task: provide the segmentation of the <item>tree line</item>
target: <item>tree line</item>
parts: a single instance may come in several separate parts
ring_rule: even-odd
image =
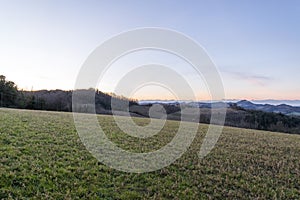
[[[17,86],[14,82],[6,80],[6,76],[0,75],[0,107],[4,107],[26,109],[40,110],[57,111],[61,111],[72,112],[72,95],[74,91],[70,90],[69,91],[59,90],[48,90],[30,91],[18,90]],[[80,91],[83,96],[87,93],[94,92],[95,98],[95,103],[96,113],[107,113],[108,115],[111,108],[111,101],[121,104],[137,105],[137,100],[131,99],[113,94],[107,94],[97,90],[91,88],[91,89],[82,90]],[[83,106],[82,112],[88,112]]]
[[[296,116],[290,116],[279,113],[267,112],[255,110],[250,110],[239,107],[235,105],[230,108],[232,110],[236,112],[228,112],[226,118],[225,124],[229,126],[233,126],[238,127],[252,129],[282,132],[297,134],[300,134],[300,118]]]
[[[72,96],[75,91],[51,90],[29,91],[19,90],[14,82],[6,80],[6,76],[0,75],[0,107],[5,107],[27,109],[72,112]],[[249,110],[239,107],[233,104],[227,111],[225,125],[244,128],[292,133],[300,134],[300,118],[289,116],[279,113],[269,113],[261,111]],[[82,102],[77,105],[81,106],[75,110],[77,111],[86,113],[94,111],[90,108],[95,108],[96,113],[101,114],[112,114],[112,105],[114,105],[114,109],[121,111],[129,111],[132,116],[149,117],[149,110],[152,105],[138,105],[137,100],[131,99],[113,94],[108,94],[91,88],[91,89],[82,90],[78,93],[82,96]],[[180,108],[175,105],[162,105],[168,115],[167,118],[173,120],[181,120]],[[213,110],[208,108],[206,109],[201,109],[200,122],[203,123],[210,123],[210,117]],[[95,105],[85,103],[85,97],[92,93],[94,93],[95,97]],[[129,110],[124,110],[129,106]]]

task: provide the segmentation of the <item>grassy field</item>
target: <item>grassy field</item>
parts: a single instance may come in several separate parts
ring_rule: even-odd
[[[83,146],[76,131],[71,113],[44,112],[20,110],[0,109],[0,199],[139,199],[287,199],[300,199],[300,135],[293,135],[233,128],[225,128],[215,148],[206,158],[199,160],[197,153],[207,129],[208,125],[200,125],[197,136],[190,148],[183,156],[170,166],[155,172],[139,174],[133,174],[121,172],[109,168],[97,161]],[[166,126],[160,134],[146,140],[136,139],[121,133],[111,116],[99,116],[100,123],[105,131],[109,131],[108,137],[122,148],[137,152],[143,152],[160,148],[173,138],[178,126],[178,121],[168,121]],[[135,123],[146,124],[148,119],[137,119]]]

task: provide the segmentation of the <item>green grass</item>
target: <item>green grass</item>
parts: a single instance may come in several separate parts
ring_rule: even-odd
[[[183,156],[170,166],[155,172],[139,174],[124,173],[107,167],[96,160],[83,146],[76,132],[71,113],[44,112],[20,110],[0,109],[0,199],[139,199],[222,199],[226,198],[235,199],[300,199],[300,135],[293,135],[242,129],[225,127],[223,132],[215,148],[206,158],[199,160],[197,154],[208,126],[200,125],[197,136],[190,148]],[[154,149],[158,149],[170,141],[176,132],[179,123],[175,121],[168,121],[166,126],[160,134],[148,139],[136,139],[121,133],[111,116],[99,116],[100,123],[105,131],[109,131],[108,137],[121,147],[136,152],[146,152]],[[149,119],[141,119],[135,118],[136,123],[143,125],[147,124]]]

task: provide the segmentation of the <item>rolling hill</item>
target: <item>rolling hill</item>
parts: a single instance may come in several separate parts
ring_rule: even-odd
[[[72,117],[72,113],[7,109],[0,108],[0,199],[225,199],[300,199],[300,135],[294,135],[253,130],[225,127],[217,144],[211,153],[201,161],[197,154],[209,125],[200,124],[196,138],[188,150],[183,156],[168,167],[150,173],[134,174],[117,171],[106,166],[99,162],[86,150],[77,134]],[[159,134],[145,140],[131,137],[121,132],[111,115],[98,115],[99,122],[109,139],[120,147],[129,151],[138,152],[148,152],[161,148],[173,138],[179,125],[178,121],[167,121],[165,126]],[[149,123],[149,118],[134,118],[135,124],[144,125]]]

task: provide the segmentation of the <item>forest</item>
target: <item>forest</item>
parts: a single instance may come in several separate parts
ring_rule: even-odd
[[[0,75],[0,107],[16,108],[23,109],[40,110],[57,111],[72,112],[72,95],[74,91],[54,90],[48,90],[30,91],[18,90],[17,86],[14,82],[6,80],[6,76]],[[227,109],[225,125],[229,126],[252,129],[300,134],[300,118],[295,116],[289,116],[279,113],[266,112],[254,110],[245,109],[233,104]],[[153,104],[143,105],[139,105],[137,100],[124,97],[113,94],[108,94],[91,88],[91,89],[80,90],[80,95],[85,96],[89,93],[95,93],[95,112],[98,114],[112,114],[112,102],[114,103],[119,115],[126,115],[123,105],[128,105],[130,116],[149,118],[149,111],[152,105]],[[167,119],[181,121],[180,109],[180,105],[170,105],[164,104],[163,106],[167,114]],[[211,112],[216,112],[215,110],[202,108],[199,122],[209,124],[210,120]],[[92,112],[87,104],[76,110],[76,112],[82,112],[87,113]]]
[[[72,97],[73,91],[71,90],[67,91],[56,89],[58,90],[48,90],[30,91],[18,90],[17,86],[14,82],[6,80],[6,76],[0,75],[0,107],[16,108],[23,109],[42,110],[55,111],[59,111],[72,112]],[[98,90],[92,89],[81,90],[81,96],[88,92],[95,92],[95,96],[96,112],[100,114],[111,110],[111,100],[114,99],[114,102],[127,103],[130,105],[137,105],[137,100],[129,99],[125,97],[112,94],[107,94]],[[86,112],[83,108],[82,112]]]

